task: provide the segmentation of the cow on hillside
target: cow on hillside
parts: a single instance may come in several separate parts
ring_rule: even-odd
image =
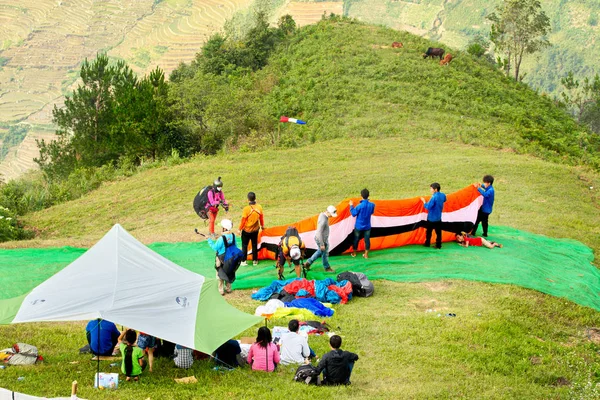
[[[403,44],[400,42],[393,42],[391,47],[394,48],[403,48]]]
[[[452,61],[453,57],[450,53],[449,53],[445,55],[444,59],[440,61],[440,65],[447,65]]]
[[[434,58],[439,56],[440,60],[442,60],[445,51],[441,48],[432,48],[430,47],[423,55],[423,57],[424,59],[428,57]]]

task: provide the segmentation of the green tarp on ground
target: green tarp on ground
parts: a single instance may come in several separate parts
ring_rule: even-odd
[[[592,263],[594,254],[590,248],[575,240],[550,238],[506,227],[495,227],[490,228],[491,238],[505,245],[503,249],[463,248],[454,243],[445,243],[442,250],[417,246],[411,246],[372,252],[370,259],[366,260],[359,256],[355,258],[345,255],[331,258],[331,263],[336,272],[348,271],[363,272],[371,279],[384,279],[400,282],[416,282],[449,279],[461,279],[497,283],[513,284],[556,296],[564,297],[574,302],[600,311],[600,272]],[[81,255],[86,249],[66,247],[62,248],[0,250],[0,299],[15,297],[25,293],[48,278]],[[206,242],[198,243],[155,243],[148,247],[181,266],[208,277],[214,277],[214,254]],[[265,260],[257,267],[249,266],[240,268],[233,287],[239,289],[267,286],[276,276],[273,260]],[[324,273],[318,260],[309,273],[309,279],[319,279],[333,275]],[[286,278],[293,277],[293,273],[286,271]]]

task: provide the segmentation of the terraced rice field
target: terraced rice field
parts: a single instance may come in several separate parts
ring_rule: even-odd
[[[339,15],[343,15],[343,2],[319,2],[315,3],[301,2],[290,2],[280,11],[279,15],[284,15],[288,14],[292,16],[296,22],[298,26],[305,26],[317,22],[325,15],[334,14]]]
[[[158,65],[168,73],[180,63],[191,61],[211,34],[222,29],[224,22],[236,12],[250,5],[253,0],[165,0],[155,5],[153,0],[18,0],[0,0],[0,56],[4,64],[0,69],[0,124],[13,123],[21,121],[51,126],[53,104],[63,102],[62,94],[72,89],[74,72],[78,71],[84,58],[94,58],[98,52],[105,51],[111,56],[121,58],[128,62],[137,73],[143,75]],[[15,176],[28,166],[33,166],[32,159],[35,154],[35,140],[27,139],[20,148],[13,149],[11,156],[0,164],[0,172],[6,177]],[[48,131],[44,129],[31,135],[45,136]]]

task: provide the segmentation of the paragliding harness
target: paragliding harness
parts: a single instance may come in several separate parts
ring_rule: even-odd
[[[210,185],[202,188],[197,194],[194,199],[193,204],[194,211],[196,212],[199,217],[205,220],[209,220],[208,212],[209,208],[207,208],[208,198],[208,193],[212,190],[214,194],[216,188],[212,185]],[[224,208],[227,213],[229,209],[229,206],[221,201],[221,204]]]
[[[243,258],[243,252],[236,245],[235,234],[232,234],[233,238],[232,243],[228,242],[227,238],[224,234],[222,237],[226,250],[222,256],[218,256],[221,261],[221,265],[220,269],[215,266],[219,275],[219,278],[231,283],[235,282],[235,276],[236,272],[240,265]]]
[[[292,236],[296,237],[299,240],[297,245],[301,250],[303,244],[302,240],[298,231],[296,227],[288,227],[285,234],[281,238],[276,256],[277,262],[275,266],[278,272],[278,280],[284,280],[285,278],[283,274],[285,262],[281,265],[279,265],[280,261],[279,256],[280,253],[284,253],[284,248],[287,249],[288,255],[290,250],[289,239]],[[298,261],[302,268],[302,277],[307,279],[308,268],[305,267],[304,261],[302,258]],[[292,273],[296,269],[293,265],[289,272]]]
[[[318,369],[308,363],[307,365],[303,365],[299,366],[294,376],[294,380],[298,382],[303,382],[307,384],[311,384],[318,385],[319,383],[319,373]]]

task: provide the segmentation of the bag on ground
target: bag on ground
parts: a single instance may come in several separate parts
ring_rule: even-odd
[[[317,385],[319,380],[319,375],[318,370],[313,366],[309,364],[299,366],[294,376],[294,380],[299,382],[303,382],[307,384],[313,384]]]
[[[341,272],[337,277],[337,281],[347,280],[351,282],[353,290],[353,295],[360,297],[368,297],[374,294],[374,286],[372,282],[368,280],[365,274],[361,273],[349,272]]]

